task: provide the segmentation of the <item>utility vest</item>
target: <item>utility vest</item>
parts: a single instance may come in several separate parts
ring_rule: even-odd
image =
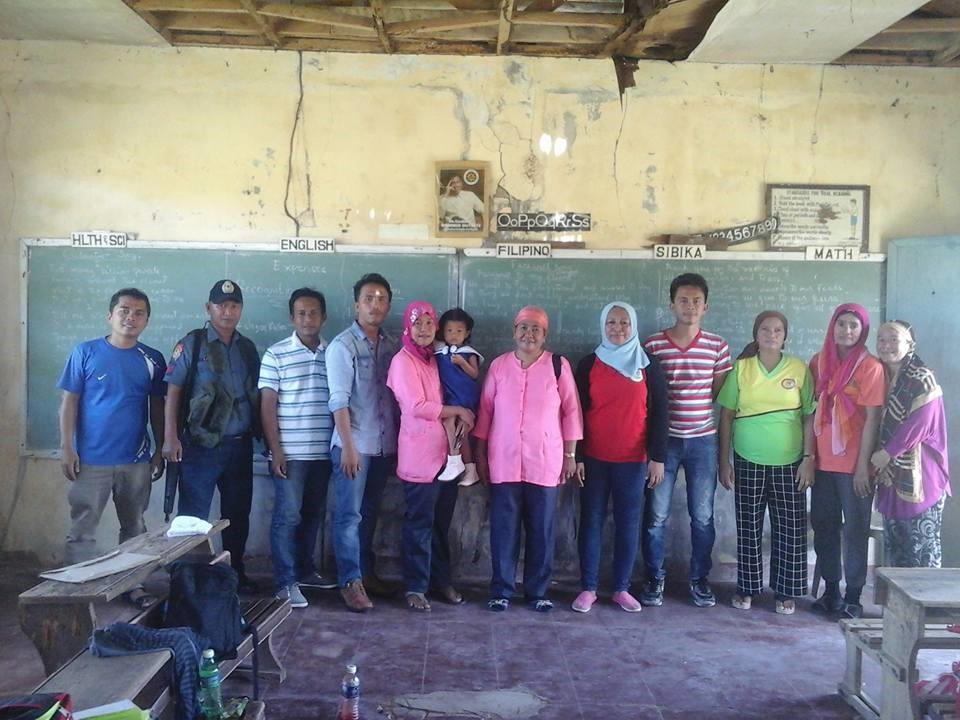
[[[179,426],[180,433],[188,432],[191,443],[206,448],[213,448],[219,444],[232,414],[236,399],[232,384],[224,381],[230,371],[227,355],[228,349],[220,342],[208,342],[206,328],[191,331],[193,343],[192,360],[184,387]],[[250,405],[250,431],[253,437],[261,438],[260,405],[260,394],[257,386],[260,364],[259,355],[252,341],[236,333],[235,339],[246,369],[244,380],[244,393]],[[201,344],[205,344],[206,360],[210,373],[198,380],[197,376]]]

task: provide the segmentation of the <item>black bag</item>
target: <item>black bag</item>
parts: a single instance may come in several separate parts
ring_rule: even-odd
[[[0,698],[0,720],[50,720],[72,717],[70,695],[63,693],[42,693],[29,695],[13,696]]]
[[[203,562],[179,561],[170,566],[171,582],[165,622],[166,627],[189,627],[209,639],[217,661],[237,657],[237,646],[242,642],[245,623],[241,613],[238,592],[238,576],[234,569],[223,563],[210,564]]]
[[[255,626],[246,622],[242,616],[238,594],[238,575],[232,567],[222,563],[210,563],[181,560],[170,565],[171,580],[169,598],[167,604],[165,626],[170,627],[189,627],[209,639],[217,661],[236,658],[238,645],[242,642],[244,633],[252,635],[252,679],[254,700],[259,700],[259,638]]]

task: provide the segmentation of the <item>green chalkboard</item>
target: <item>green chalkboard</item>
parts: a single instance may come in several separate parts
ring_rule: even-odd
[[[525,304],[543,305],[551,318],[548,346],[565,354],[574,362],[594,349],[600,340],[599,312],[609,300],[624,300],[636,307],[641,337],[674,323],[668,307],[670,281],[681,272],[702,273],[709,285],[709,310],[703,326],[725,337],[735,355],[751,338],[752,322],[759,310],[780,309],[790,321],[787,351],[807,360],[820,348],[832,310],[842,302],[861,302],[879,322],[883,295],[883,265],[876,262],[837,264],[769,259],[739,260],[662,261],[643,259],[553,259],[545,261],[513,261],[487,257],[468,257],[460,260],[460,302],[476,319],[473,341],[488,360],[512,347],[512,321],[517,310]]]
[[[27,402],[26,449],[35,452],[58,447],[56,381],[72,346],[81,341],[106,333],[107,300],[116,289],[130,285],[142,288],[151,298],[154,314],[141,340],[168,355],[178,339],[205,320],[204,302],[214,280],[229,277],[240,283],[246,300],[240,330],[252,338],[261,350],[290,332],[286,302],[291,290],[307,284],[326,293],[329,317],[323,333],[330,338],[353,319],[352,285],[364,272],[379,271],[391,281],[395,295],[388,330],[399,331],[401,309],[412,299],[426,299],[442,310],[459,303],[477,320],[472,342],[489,360],[512,347],[512,320],[519,306],[534,303],[546,307],[551,319],[549,346],[575,360],[592,350],[599,340],[599,310],[612,299],[629,300],[637,309],[641,336],[673,323],[667,304],[670,280],[686,270],[703,274],[710,284],[709,311],[704,326],[725,336],[735,354],[749,339],[754,316],[762,309],[780,309],[791,320],[787,350],[807,360],[819,347],[832,309],[841,302],[860,302],[879,320],[884,295],[882,263],[870,262],[835,264],[768,259],[740,259],[666,262],[642,259],[559,258],[531,261],[421,253],[344,253],[313,255],[258,251],[141,248],[120,250],[84,250],[61,246],[35,245],[27,246]]]
[[[125,286],[136,286],[148,294],[153,309],[150,323],[140,340],[168,356],[178,338],[207,320],[204,306],[210,288],[217,279],[232,278],[242,287],[245,302],[240,331],[253,339],[260,351],[291,332],[286,303],[292,290],[302,286],[315,287],[326,295],[328,319],[323,332],[328,339],[341,331],[354,317],[352,284],[366,272],[380,272],[391,282],[394,298],[389,330],[399,331],[400,311],[411,299],[426,299],[442,309],[454,303],[457,289],[456,256],[452,254],[396,253],[343,253],[311,255],[261,251],[137,248],[106,250],[78,249],[60,245],[27,245],[26,316],[27,415],[25,450],[46,451],[59,447],[57,414],[60,394],[55,385],[71,348],[79,342],[107,334],[108,301],[113,292]]]

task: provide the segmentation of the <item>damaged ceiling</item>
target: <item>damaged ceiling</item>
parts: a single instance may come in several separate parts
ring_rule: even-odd
[[[779,0],[288,0],[280,2],[245,0],[0,0],[0,37],[8,39],[67,40],[142,45],[197,46],[328,52],[445,55],[511,55],[589,58],[625,58],[631,65],[633,60],[695,61],[714,63],[821,63],[960,67],[960,0],[849,0],[806,0],[802,3]]]

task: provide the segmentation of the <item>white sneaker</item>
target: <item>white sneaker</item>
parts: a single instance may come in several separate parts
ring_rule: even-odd
[[[471,486],[479,482],[479,477],[477,472],[475,463],[465,463],[465,471],[461,479],[458,484],[459,486],[466,487]]]
[[[309,604],[307,600],[299,588],[298,584],[294,583],[281,589],[275,594],[275,598],[282,600],[289,600],[292,608],[306,608]]]
[[[465,470],[465,466],[460,455],[448,455],[446,466],[437,479],[443,481],[450,481],[456,479]]]

